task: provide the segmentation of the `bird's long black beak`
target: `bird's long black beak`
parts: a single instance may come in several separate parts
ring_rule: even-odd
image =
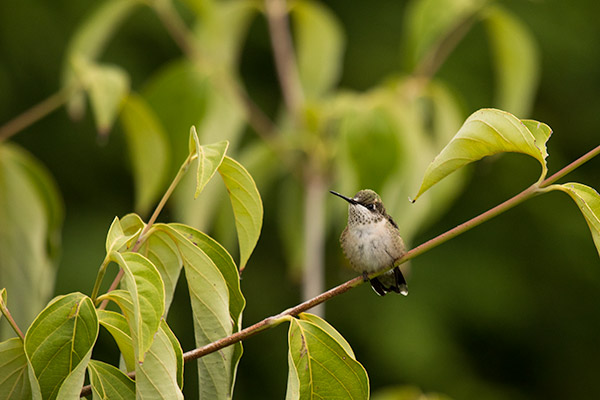
[[[329,192],[345,200],[351,204],[359,204],[357,201],[351,198],[345,196],[339,193],[334,191],[331,191]]]

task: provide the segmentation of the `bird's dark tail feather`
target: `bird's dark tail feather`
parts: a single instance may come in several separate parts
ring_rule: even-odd
[[[389,292],[393,292],[404,295],[404,296],[408,295],[408,289],[406,281],[399,268],[400,267],[395,267],[391,272],[369,280],[373,289],[378,295],[383,296]]]

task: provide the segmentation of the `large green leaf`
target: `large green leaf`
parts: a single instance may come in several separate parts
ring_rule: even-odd
[[[191,229],[184,233],[169,225],[155,225],[155,228],[167,232],[175,241],[182,257],[190,296],[193,315],[196,347],[200,347],[232,334],[237,328],[237,320],[232,318],[230,314],[230,300],[228,284],[225,277],[215,262],[223,263],[222,257],[210,258],[208,254],[202,250],[201,246],[206,246],[206,243],[194,242],[195,238],[202,239],[197,233],[190,236]],[[225,399],[231,396],[233,379],[235,374],[236,357],[240,349],[235,346],[230,346],[216,353],[208,354],[198,360],[200,399]],[[229,265],[220,265],[226,269],[231,269]],[[210,252],[217,251],[213,248]]]
[[[19,338],[13,338],[0,343],[0,400],[18,400],[31,398],[31,391],[27,368],[27,361],[24,350],[23,341]]]
[[[183,375],[183,354],[180,346],[178,342],[168,326],[163,320],[144,362],[136,364],[136,384],[137,398],[142,399],[148,398],[169,400],[172,399],[184,399],[181,390]]]
[[[125,271],[121,283],[126,290],[116,290],[99,297],[98,301],[108,299],[116,302],[122,310],[128,322],[134,346],[136,361],[143,362],[145,354],[151,346],[155,334],[159,328],[160,321],[164,311],[164,303],[165,295],[164,286],[160,275],[153,263],[139,253],[119,253],[113,251],[110,255],[111,260],[117,263]]]
[[[60,229],[63,217],[63,210],[61,200],[53,179],[42,165],[29,154],[16,145],[9,143],[0,143],[0,284],[7,289],[12,315],[17,325],[25,330],[52,296],[57,253],[60,245]],[[14,335],[8,324],[0,324],[0,337],[5,338]]]
[[[97,59],[111,37],[119,26],[125,19],[137,6],[141,6],[142,2],[135,0],[109,0],[102,3],[80,26],[72,37],[67,49],[62,74],[62,86],[72,91],[67,106],[70,116],[77,119],[83,115],[85,108],[85,94],[79,81],[78,74],[75,70],[76,60],[92,61]]]
[[[288,386],[286,399],[321,399],[325,398],[368,399],[369,395],[369,383],[367,374],[362,365],[355,360],[352,354],[345,351],[348,345],[346,341],[338,342],[341,335],[323,320],[310,316],[300,319],[290,318],[290,328],[288,333],[289,351],[288,357],[289,369]]]
[[[504,152],[514,152],[526,154],[541,162],[542,171],[539,181],[543,180],[547,172],[546,160],[547,154],[546,143],[552,132],[548,126],[540,122],[528,120],[524,122],[509,113],[494,109],[482,109],[474,113],[468,118],[454,137],[428,167],[415,200],[429,188],[451,173],[467,164],[480,159],[484,157]]]
[[[121,111],[120,118],[127,141],[129,153],[133,168],[134,178],[136,210],[143,215],[147,214],[163,190],[170,168],[170,146],[164,129],[153,111],[141,96],[130,94],[127,98]]]
[[[92,349],[97,337],[99,328],[97,314],[90,298],[80,293],[71,294],[57,297],[40,313],[27,332],[25,337],[24,346],[28,362],[29,378],[32,383],[33,399],[54,399],[77,398],[84,381],[86,367],[91,355]]]
[[[263,207],[261,198],[255,183],[248,171],[241,164],[226,155],[218,170],[226,185],[234,213],[240,251],[240,258],[239,267],[241,272],[244,268],[259,238],[262,226],[263,212]]]
[[[190,154],[197,156],[196,165],[197,165],[196,176],[196,188],[194,197],[196,199],[213,176],[222,162],[229,144],[228,141],[220,141],[220,142],[208,145],[200,145],[196,130],[193,125],[190,130],[190,141],[189,148]]]
[[[93,400],[109,399],[112,400],[132,400],[136,398],[136,386],[133,380],[116,367],[97,360],[91,360],[88,364],[88,371],[92,388]]]
[[[533,37],[521,21],[500,6],[493,6],[485,15],[485,21],[489,34],[495,61],[493,64],[496,70],[497,82],[497,107],[518,115],[527,115],[532,105],[538,81],[539,70],[538,51]]]
[[[593,240],[600,256],[600,196],[597,191],[590,187],[579,183],[567,183],[560,185],[555,185],[551,186],[552,189],[561,190],[568,194],[575,202],[584,216],[592,235]]]
[[[116,312],[104,310],[98,310],[99,323],[110,333],[119,348],[125,364],[127,371],[133,371],[135,368],[135,354],[129,326],[127,320],[123,315]]]
[[[298,69],[305,96],[310,99],[321,97],[334,87],[340,76],[343,59],[344,38],[341,26],[335,15],[328,10],[322,3],[304,0],[292,2],[291,15],[295,31],[296,46]]]

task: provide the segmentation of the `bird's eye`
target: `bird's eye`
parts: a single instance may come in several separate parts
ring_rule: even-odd
[[[375,205],[373,204],[369,204],[365,206],[367,207],[366,208],[370,210],[370,211],[374,211],[375,209]]]

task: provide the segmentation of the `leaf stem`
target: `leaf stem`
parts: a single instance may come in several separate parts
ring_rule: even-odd
[[[6,123],[0,127],[0,142],[6,140],[15,134],[28,127],[52,112],[64,104],[68,96],[69,91],[65,89],[62,89],[47,98],[24,112]]]
[[[10,312],[6,306],[6,304],[2,300],[0,297],[0,309],[2,313],[7,319],[9,323],[15,332],[21,339],[22,340],[24,340],[24,335],[16,323]]]

